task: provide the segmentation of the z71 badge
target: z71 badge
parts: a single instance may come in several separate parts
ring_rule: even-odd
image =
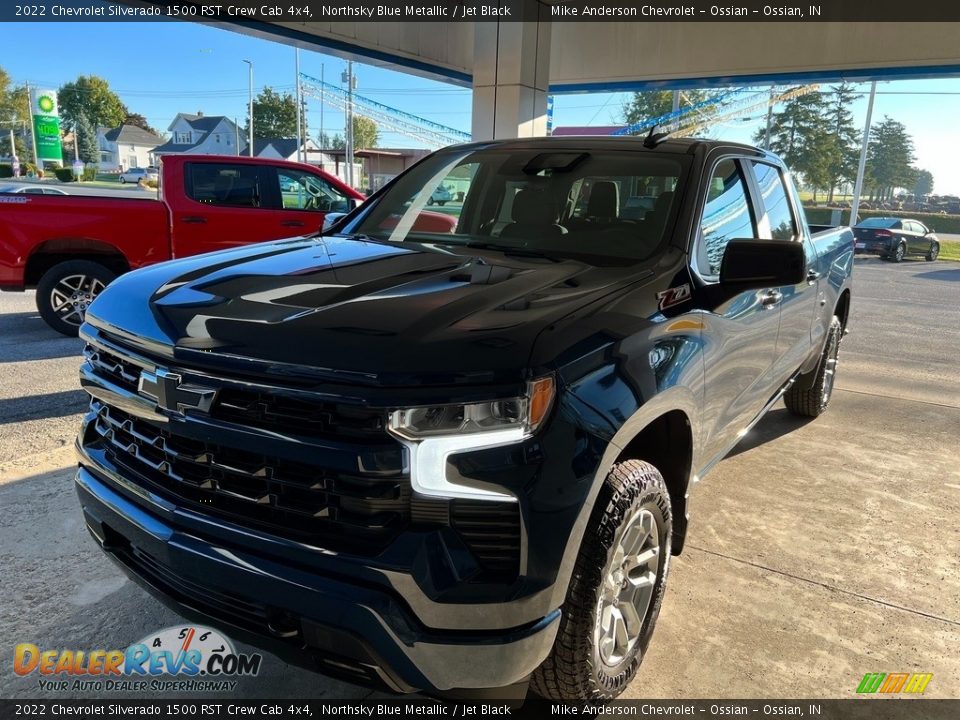
[[[682,303],[691,298],[691,291],[690,284],[685,284],[657,293],[659,310],[663,310]]]

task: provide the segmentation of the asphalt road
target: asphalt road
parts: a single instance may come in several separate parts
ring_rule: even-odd
[[[864,672],[933,672],[926,696],[960,698],[960,469],[957,450],[960,427],[960,387],[956,373],[960,320],[960,263],[908,261],[898,266],[867,257],[857,261],[851,333],[843,342],[836,394],[827,415],[806,423],[777,408],[694,491],[690,534],[684,554],[672,561],[670,582],[656,634],[629,697],[851,697]],[[127,581],[101,553],[84,531],[71,481],[72,443],[86,399],[76,386],[80,341],[55,336],[35,314],[32,295],[0,294],[0,508],[0,547],[4,592],[0,613],[0,697],[40,697],[36,676],[19,678],[10,670],[14,643],[76,649],[123,648],[150,632],[179,623],[175,615]],[[267,654],[259,677],[242,681],[231,697],[360,698],[371,691],[293,668]]]

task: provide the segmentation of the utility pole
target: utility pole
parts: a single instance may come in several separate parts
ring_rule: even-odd
[[[73,133],[74,147],[75,157],[75,161],[80,160],[79,156],[78,143],[78,133],[75,127]],[[118,149],[118,155],[119,153],[119,147]]]
[[[347,175],[347,184],[354,188],[354,173],[353,175],[354,151],[353,114],[353,101],[354,79],[352,68],[352,61],[348,61],[347,70],[342,76],[342,80],[347,83],[347,92],[348,96],[347,100],[346,127],[346,153]]]
[[[236,146],[236,152],[237,156],[241,156],[241,151],[239,143],[240,140],[238,120],[235,116],[234,123],[235,121],[235,130],[236,140],[235,138]]]
[[[852,226],[856,225],[864,178],[871,123],[877,83],[874,80],[871,85],[863,134],[857,175],[851,207],[851,211],[848,224]]]
[[[680,105],[680,90],[678,89],[673,91],[672,102],[672,107],[673,119],[669,126],[671,131],[679,130],[679,119],[677,115]]]
[[[324,64],[321,62],[321,76],[320,109],[320,137],[319,137],[321,148],[321,169],[324,169],[324,154],[326,149],[326,145],[324,133],[324,104],[323,100],[324,84]]]
[[[773,113],[773,88],[771,87],[768,100],[768,106],[766,118],[766,124],[764,144],[764,149],[768,151],[770,150],[771,136]]]
[[[302,109],[302,98],[300,76],[300,52],[299,48],[295,48],[296,97],[296,112],[297,134],[297,162],[303,162],[303,133],[302,120],[303,116]]]
[[[30,126],[34,164],[35,167],[38,171],[41,170],[37,145],[35,125],[33,118],[33,97],[31,88],[29,84],[26,84],[26,87],[30,104],[30,111],[28,121]],[[76,133],[76,128],[73,129]]]
[[[249,68],[248,81],[249,110],[248,121],[249,126],[248,130],[249,140],[248,155],[253,158],[254,152],[254,128],[253,124],[254,120],[253,105],[253,61],[244,59],[243,62],[247,63]]]

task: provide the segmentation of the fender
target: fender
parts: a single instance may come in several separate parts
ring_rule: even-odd
[[[630,442],[654,421],[670,412],[679,410],[685,414],[691,426],[693,445],[691,468],[697,467],[700,454],[700,410],[695,394],[688,387],[674,386],[659,393],[646,402],[623,424],[610,441],[594,474],[589,492],[567,540],[562,562],[552,589],[551,607],[559,607],[564,601],[577,557],[595,505],[596,499],[612,467],[620,458]],[[684,516],[693,478],[692,469],[683,489],[685,501]]]

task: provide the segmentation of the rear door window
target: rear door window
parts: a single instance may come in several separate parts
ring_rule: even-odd
[[[762,200],[762,204],[767,221],[766,228],[761,223],[761,236],[779,240],[793,240],[797,235],[797,227],[791,209],[791,205],[782,176],[778,168],[770,164],[759,162],[751,162],[757,184]]]
[[[262,184],[260,166],[243,164],[217,163],[187,163],[186,168],[186,190],[188,197],[198,202],[209,205],[237,207],[258,208],[262,207]]]

